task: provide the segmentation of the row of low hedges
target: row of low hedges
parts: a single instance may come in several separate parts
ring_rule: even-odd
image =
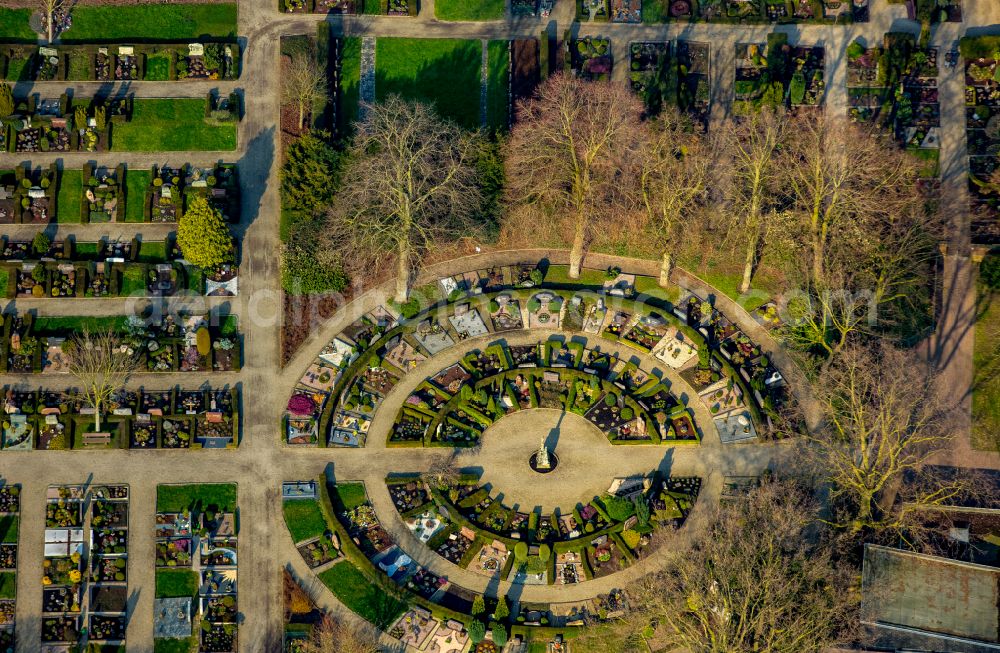
[[[350,386],[358,372],[366,365],[370,357],[363,351],[356,361],[344,371],[334,388],[322,411],[319,422],[320,446],[324,446],[333,412],[338,407],[341,394]],[[705,337],[697,330],[689,326],[673,312],[675,308],[672,302],[648,297],[643,304],[661,311],[661,315],[667,322],[676,327],[695,344],[701,347],[706,347]],[[411,332],[420,321],[452,303],[447,300],[433,302],[417,311],[410,319],[404,319],[403,323],[380,337],[367,351],[375,351],[392,337]],[[576,291],[596,290],[600,287],[595,284],[584,284],[576,286],[562,282],[550,284],[543,281],[539,288],[503,290],[496,293],[504,292],[521,298],[532,295],[544,289],[571,296]],[[761,411],[753,392],[744,393],[756,422],[760,424]],[[440,416],[446,414],[439,411],[438,416],[428,429],[425,438],[425,447],[429,444],[429,438],[435,424],[440,422]],[[740,383],[743,379],[727,361],[723,367]],[[484,295],[477,298],[478,304],[488,302],[491,296]],[[469,301],[468,297],[455,298],[455,303]],[[391,443],[396,447],[400,443]]]
[[[119,48],[123,46],[132,47],[137,71],[136,80],[165,81],[186,81],[190,79],[179,75],[187,65],[189,43],[196,42],[209,46],[217,46],[220,50],[220,69],[217,79],[236,80],[240,75],[241,49],[237,41],[206,40],[151,44],[108,44],[86,43],[47,45],[42,47],[56,49],[58,61],[54,74],[40,75],[42,57],[37,47],[8,43],[0,43],[0,70],[5,78],[14,81],[115,81],[115,67]],[[102,48],[107,50],[109,73],[109,79],[97,79],[97,58]],[[232,60],[232,67],[226,67],[223,48],[229,48]],[[161,74],[160,59],[167,59],[165,74]],[[150,62],[156,62],[151,70]]]
[[[53,331],[42,331],[35,328],[35,316],[31,313],[25,313],[20,316],[22,320],[21,339],[23,343],[28,340],[34,340],[34,349],[31,355],[30,370],[26,371],[11,369],[11,364],[14,353],[11,349],[11,337],[16,314],[5,314],[3,318],[3,337],[0,341],[0,373],[41,373],[43,369],[43,350],[47,337],[69,338],[81,329],[69,326],[73,321],[85,325],[101,319],[70,316],[62,316],[52,319],[68,325]],[[145,373],[179,371],[183,341],[181,337],[158,336],[152,339],[158,342],[161,349],[168,348],[172,353],[172,362],[169,369],[157,370],[149,368],[150,353],[145,348],[135,353],[139,363],[139,371]],[[242,338],[235,328],[230,329],[226,322],[219,327],[209,327],[210,344],[225,338],[231,343],[231,371],[240,371],[242,364]],[[202,357],[200,361],[202,369],[190,373],[205,373],[212,372],[216,354],[214,348],[210,346],[208,354]],[[115,325],[115,330],[120,330],[120,325]],[[100,325],[97,329],[106,328]]]
[[[85,439],[85,435],[94,432],[96,423],[93,415],[72,414],[57,416],[57,423],[62,426],[62,433],[45,447],[50,450],[77,449],[133,449],[130,439],[132,426],[138,422],[133,416],[104,415],[101,420],[101,432],[111,433],[109,444],[88,444]],[[199,433],[198,416],[183,414],[172,414],[152,417],[149,424],[154,432],[154,446],[135,446],[135,450],[152,449],[164,449],[162,425],[164,420],[169,420],[175,424],[183,424],[182,428],[189,436],[188,447],[169,447],[173,449],[202,449],[203,445],[195,440],[204,434]],[[32,441],[32,449],[39,449],[42,432],[46,425],[45,417],[38,415],[31,415],[26,419],[33,432]],[[237,448],[239,441],[239,425],[238,412],[232,416],[233,426],[232,440],[226,448]]]
[[[368,580],[394,598],[408,604],[415,603],[431,611],[435,617],[443,620],[454,619],[468,624],[469,616],[431,602],[397,585],[368,559],[350,537],[349,533],[339,519],[334,519],[331,524],[341,544],[341,551],[348,562],[354,564]],[[336,514],[339,501],[336,492],[336,485],[330,486],[326,479],[321,479],[323,488],[322,501],[328,504],[332,512]]]

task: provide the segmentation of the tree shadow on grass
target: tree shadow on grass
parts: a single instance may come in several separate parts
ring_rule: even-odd
[[[380,101],[389,95],[397,94],[405,98],[434,105],[439,115],[470,129],[478,128],[480,121],[480,77],[482,57],[480,43],[476,41],[469,41],[470,47],[458,46],[449,53],[422,63],[414,74],[393,74],[393,70],[386,62],[384,67],[376,60],[376,100]],[[419,52],[414,52],[413,56],[419,56]]]

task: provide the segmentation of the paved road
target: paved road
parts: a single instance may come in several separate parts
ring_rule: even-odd
[[[44,486],[54,483],[127,483],[132,487],[129,584],[136,601],[128,633],[129,651],[152,651],[153,543],[154,484],[166,482],[238,481],[241,519],[240,608],[246,619],[240,630],[240,651],[277,651],[282,630],[280,566],[303,578],[322,607],[339,608],[329,591],[316,583],[295,551],[282,521],[278,488],[282,480],[315,477],[327,471],[338,479],[365,479],[382,520],[415,559],[473,589],[485,588],[485,578],[451,566],[411,540],[395,513],[382,480],[387,470],[421,470],[446,452],[431,450],[388,450],[377,436],[365,450],[291,450],[280,446],[279,415],[292,386],[321,345],[358,316],[385,299],[383,287],[362,295],[321,326],[284,370],[279,370],[278,205],[276,182],[278,131],[278,37],[283,34],[313,34],[319,21],[329,21],[336,34],[460,38],[504,38],[537,36],[543,28],[559,36],[572,20],[572,2],[561,0],[551,20],[525,19],[480,23],[442,23],[431,19],[433,3],[425,1],[420,18],[287,16],[275,13],[271,0],[240,0],[239,33],[247,38],[243,78],[237,83],[134,83],[129,89],[141,97],[198,97],[211,88],[245,88],[246,116],[240,126],[237,152],[109,153],[32,156],[35,165],[57,159],[72,167],[96,159],[147,169],[152,164],[238,160],[243,190],[243,264],[240,297],[225,303],[244,320],[246,363],[242,373],[222,375],[140,375],[134,382],[151,386],[240,383],[243,391],[245,431],[237,451],[166,452],[34,452],[0,457],[0,477],[24,484],[17,614],[21,636],[18,653],[40,650],[35,640],[41,596],[41,544]],[[941,91],[942,117],[943,204],[955,207],[953,236],[945,266],[943,334],[930,349],[951,388],[966,388],[971,378],[971,287],[963,180],[965,175],[963,98],[960,73],[942,70]],[[712,54],[713,120],[725,117],[732,94],[734,43],[764,41],[771,26],[689,25],[645,26],[586,24],[572,27],[580,34],[610,36],[620,58],[626,41],[683,38],[721,44]],[[722,473],[753,473],[766,466],[787,447],[740,446],[723,447],[710,437],[698,449],[638,448],[655,468],[669,455],[672,472],[705,474],[709,480],[690,525],[694,529],[721,488]],[[844,49],[855,37],[874,43],[889,29],[917,30],[901,6],[873,0],[873,23],[847,27],[783,26],[793,43],[826,45],[828,105],[838,113],[846,106]],[[563,588],[524,588],[524,599],[567,601],[586,597],[646,571],[657,559],[653,556],[616,577]],[[172,229],[164,225],[59,225],[56,235],[162,237]],[[966,2],[966,25],[988,25],[1000,22],[1000,2]],[[116,312],[128,310],[108,303],[79,301],[55,306],[40,302],[41,311]],[[966,26],[946,25],[934,33],[933,44],[949,49]],[[471,257],[436,266],[426,276],[483,267]],[[63,387],[67,379],[33,377],[0,377],[0,382]],[[754,333],[755,339],[774,351],[774,360],[792,380],[797,373],[764,333]],[[748,315],[722,296],[717,301],[729,317],[752,329]],[[477,464],[502,466],[502,455],[485,450]],[[29,88],[45,96],[67,86],[38,83]],[[0,167],[25,162],[24,155],[0,154]],[[5,229],[12,236],[32,235],[36,229],[28,225]],[[85,96],[97,90],[96,85],[74,84],[74,92]],[[590,258],[595,267],[604,267],[601,257]],[[441,356],[457,356],[458,348]],[[983,461],[970,455],[966,462]]]

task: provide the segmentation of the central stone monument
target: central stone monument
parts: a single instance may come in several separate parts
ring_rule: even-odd
[[[541,436],[539,449],[530,455],[529,460],[529,465],[533,471],[544,474],[553,471],[559,462],[554,452],[549,452],[545,444],[545,436]]]

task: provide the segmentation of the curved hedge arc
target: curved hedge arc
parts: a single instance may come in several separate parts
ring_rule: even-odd
[[[488,370],[486,376],[477,376],[477,371],[464,365],[469,356],[420,384],[399,409],[396,420],[387,437],[387,446],[442,446],[469,447],[478,445],[484,431],[500,418],[518,411],[541,407],[565,410],[583,416],[616,444],[698,443],[700,439],[689,410],[670,391],[665,383],[652,374],[641,384],[626,382],[630,370],[646,375],[633,363],[626,363],[624,374],[587,368],[560,366],[537,364],[513,367],[506,345],[493,344],[483,352],[472,352],[473,359],[499,349],[500,368]],[[443,375],[460,378],[458,390],[452,393],[436,380]],[[539,349],[554,349],[552,340],[538,344]]]

